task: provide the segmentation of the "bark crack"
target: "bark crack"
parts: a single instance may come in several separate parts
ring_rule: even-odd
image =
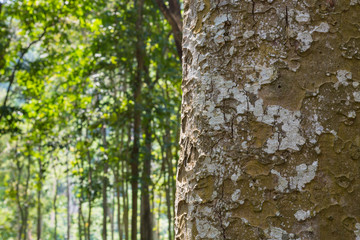
[[[223,221],[224,221],[223,217],[224,218],[223,214],[224,214],[222,210],[223,201],[224,193],[224,181],[222,181],[221,188],[221,193],[220,198],[216,201],[215,208],[216,213],[220,222],[221,233],[223,240],[226,240],[226,230]]]

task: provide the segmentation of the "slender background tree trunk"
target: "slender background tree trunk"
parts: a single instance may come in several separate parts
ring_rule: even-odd
[[[54,240],[57,240],[57,208],[57,204],[58,186],[58,179],[56,171],[57,170],[56,167],[55,159],[53,159],[53,163],[54,177],[55,177],[54,182],[53,188],[54,192],[53,201],[54,221]]]
[[[43,165],[42,158],[41,154],[40,155],[38,158],[38,177],[37,196],[37,229],[36,227],[37,233],[37,240],[41,240],[42,228],[42,208],[41,197],[43,182]],[[40,154],[41,152],[41,148],[40,146],[39,149]],[[41,140],[39,144],[41,145]]]
[[[136,20],[136,34],[137,40],[136,47],[136,51],[137,71],[135,75],[133,90],[134,106],[134,115],[133,138],[133,147],[131,155],[131,169],[132,203],[132,209],[131,232],[131,240],[137,240],[137,224],[138,202],[138,189],[139,167],[140,126],[141,124],[141,91],[143,75],[144,63],[144,46],[142,33],[143,15],[143,10],[144,0],[138,0],[134,2],[137,11]]]
[[[102,202],[103,210],[103,224],[102,235],[102,239],[105,240],[107,239],[107,222],[108,208],[107,191],[108,181],[107,177],[108,171],[108,162],[107,157],[104,156],[103,176],[102,181],[103,187],[102,185],[102,190],[103,204]],[[106,130],[106,126],[104,122],[103,125],[102,130],[103,146],[105,150],[107,149]]]
[[[141,240],[153,240],[152,228],[153,228],[151,211],[150,198],[150,191],[149,186],[151,181],[150,177],[151,171],[151,161],[152,155],[151,157],[152,146],[151,141],[152,143],[151,119],[151,109],[147,106],[146,112],[144,128],[145,136],[145,152],[143,169],[142,173],[142,177],[141,206],[142,206],[141,213]]]
[[[69,165],[69,159],[67,155],[66,158],[66,189],[67,207],[67,238],[65,239],[70,240],[71,236],[71,220],[70,203],[71,199],[70,198],[70,181],[69,170],[70,172]]]

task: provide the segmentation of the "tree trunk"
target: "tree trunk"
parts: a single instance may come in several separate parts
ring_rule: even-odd
[[[165,154],[165,159],[168,170],[167,182],[167,186],[165,186],[166,190],[167,213],[168,217],[168,226],[169,240],[173,240],[173,226],[172,222],[173,218],[172,212],[173,214],[173,208],[175,193],[175,189],[174,176],[172,160],[171,145],[170,121],[170,117],[169,115],[166,119],[166,126],[164,138]]]
[[[54,177],[55,177],[54,182],[53,190],[54,190],[53,202],[54,218],[54,240],[57,240],[57,202],[58,186],[58,182],[56,164],[54,159],[53,163]]]
[[[148,106],[151,106],[151,99],[146,107],[146,114],[144,122],[145,122],[144,126],[145,138],[145,152],[143,169],[142,173],[142,177],[141,206],[142,207],[141,212],[141,240],[152,240],[153,238],[152,230],[153,228],[151,212],[150,199],[150,194],[149,185],[151,181],[150,175],[151,173],[151,156],[152,146],[151,141],[152,143],[151,119],[151,108]]]
[[[21,240],[23,235],[23,230],[25,225],[24,218],[24,213],[21,201],[20,189],[21,179],[22,174],[23,164],[21,164],[17,156],[17,147],[16,149],[15,157],[17,172],[17,180],[15,189],[16,191],[16,201],[18,209],[20,216],[20,224],[18,232],[18,240]]]
[[[175,197],[175,183],[173,166],[173,162],[172,148],[173,144],[171,140],[171,127],[170,114],[167,114],[165,118],[165,123],[164,125],[165,129],[165,133],[163,136],[164,149],[165,153],[164,162],[166,164],[168,173],[167,178],[167,183],[165,186],[165,192],[167,208],[168,228],[169,240],[172,240],[174,235],[173,228],[173,223],[174,210],[173,206]],[[165,81],[165,90],[163,94],[165,99],[165,108],[171,108],[167,104],[167,102],[170,102],[170,98],[168,90],[168,85]]]
[[[41,199],[41,195],[43,182],[43,170],[42,156],[39,156],[38,159],[38,164],[39,170],[38,168],[39,173],[37,191],[37,232],[37,240],[41,240],[42,224],[42,214],[41,212],[42,208]],[[39,147],[39,152],[41,152],[41,147]]]
[[[92,204],[92,183],[92,169],[91,156],[89,150],[87,150],[88,166],[89,170],[88,171],[88,187],[87,191],[88,203],[88,213],[87,220],[85,226],[87,234],[87,240],[90,240],[91,238],[91,228]]]
[[[83,240],[82,239],[83,234],[81,221],[82,213],[82,192],[81,195],[79,199],[78,217],[78,232],[79,240]],[[82,189],[82,182],[80,185]],[[81,192],[83,191],[81,190],[80,190]]]
[[[183,78],[182,126],[180,141],[182,149],[177,173],[176,214],[176,239],[352,239],[359,238],[360,220],[360,140],[359,136],[360,120],[360,66],[359,43],[360,5],[356,2],[326,0],[312,1],[225,1],[184,1]]]
[[[104,158],[104,165],[103,170],[102,185],[103,183],[102,189],[102,193],[103,201],[102,205],[103,209],[103,224],[102,235],[102,239],[105,240],[107,239],[107,218],[108,212],[107,193],[107,189],[108,181],[107,177],[108,171],[108,162],[107,158]],[[102,133],[103,143],[104,150],[105,149],[107,149],[106,132],[106,127],[104,123],[101,130]]]
[[[120,192],[123,187],[121,186],[120,185],[120,180],[119,176],[120,166],[119,167],[120,159],[119,162],[117,164],[117,166],[114,175],[115,182],[114,183],[116,191],[116,202],[117,208],[116,206],[117,214],[117,226],[119,238],[119,240],[122,240],[123,236],[122,228],[121,215],[121,201]]]
[[[173,239],[172,222],[172,214],[171,208],[172,202],[171,202],[170,179],[170,175],[168,172],[167,179],[167,183],[165,186],[165,191],[166,201],[167,209],[168,227],[168,239],[171,240]],[[164,177],[166,178],[166,173]]]
[[[164,178],[167,178],[167,183],[165,186],[165,192],[167,208],[168,228],[169,240],[173,240],[172,221],[173,217],[172,216],[172,209],[173,201],[172,203],[173,196],[172,192],[173,182],[173,173],[171,161],[172,161],[171,150],[171,148],[170,129],[168,129],[169,120],[167,117],[166,121],[166,125],[165,134],[163,138],[164,140],[165,152],[165,156],[164,160],[166,165],[167,165],[167,174],[168,175],[164,174]]]
[[[123,202],[123,217],[124,227],[125,239],[127,240],[131,239],[129,237],[129,194],[128,178],[125,176],[128,176],[130,172],[128,161],[124,159],[122,159],[121,170],[123,178],[122,179],[122,183],[124,187],[122,188]],[[131,125],[129,125],[128,130],[128,137],[127,146],[126,150],[130,148],[131,138]],[[127,157],[130,154],[126,154]]]
[[[133,134],[133,148],[131,154],[131,169],[132,177],[131,175],[132,198],[132,209],[131,232],[131,240],[137,240],[137,219],[138,195],[139,159],[140,135],[141,113],[141,90],[143,73],[144,63],[143,45],[142,32],[143,14],[143,10],[144,0],[136,0],[135,4],[137,12],[136,13],[136,35],[137,39],[136,46],[136,52],[137,70],[133,85],[134,112],[133,121],[134,119]]]
[[[123,200],[123,209],[124,209],[123,213],[124,231],[125,235],[125,239],[128,240],[129,238],[129,198],[128,191],[129,187],[128,186],[128,182],[125,177],[122,179],[123,185],[124,187],[122,188]],[[122,166],[122,175],[125,176],[130,172],[129,169],[129,167],[126,161],[123,161]]]
[[[124,147],[124,130],[123,132],[122,130],[120,135],[120,130],[118,127],[116,130],[116,142],[117,140],[116,146],[119,150],[118,159],[116,163],[115,164],[115,169],[113,170],[114,176],[114,183],[116,198],[116,206],[117,214],[116,212],[117,222],[117,227],[119,238],[119,240],[123,239],[122,225],[121,218],[121,200],[120,191],[124,191],[123,186],[123,180],[120,180],[120,171],[123,167],[123,165],[125,161],[123,161],[123,156],[121,152]],[[113,203],[113,207],[115,210],[115,203]],[[115,211],[114,212],[114,217],[112,218],[115,218]],[[122,197],[124,198],[124,194]],[[119,115],[118,118],[120,117]]]
[[[111,203],[112,201],[111,208],[109,210],[109,214],[111,230],[111,239],[114,240],[114,216],[115,210],[114,212],[115,204],[115,200],[114,193],[116,192],[112,192],[111,197]]]
[[[85,187],[84,186],[84,181],[83,172],[81,172],[80,179],[80,184],[79,188],[80,194],[79,199],[78,218],[78,232],[79,240],[82,240],[83,235],[85,238],[85,240],[87,239],[87,235],[86,230],[84,217],[83,212],[83,196],[84,198],[83,192]],[[80,168],[83,169],[84,169],[84,159],[81,155],[80,162]],[[79,136],[80,135],[82,135],[82,122],[80,126]]]
[[[157,229],[156,236],[156,240],[160,240],[160,225],[161,211],[160,211],[162,204],[162,195],[161,193],[158,195],[159,199],[158,208],[159,210],[157,214],[157,220],[156,218],[157,226],[156,231]]]
[[[27,166],[26,170],[27,170],[26,178],[26,182],[24,192],[24,199],[25,203],[24,210],[24,219],[23,224],[24,222],[23,232],[22,236],[24,237],[24,240],[28,239],[27,235],[28,229],[28,214],[29,216],[28,191],[30,182],[31,174],[31,169],[30,169],[32,161],[31,159],[31,155],[30,146],[27,146],[28,155],[27,158],[28,159]]]
[[[67,155],[66,158],[66,189],[67,207],[67,240],[70,240],[71,222],[70,205],[70,181],[69,170],[70,172],[69,165],[69,159]]]

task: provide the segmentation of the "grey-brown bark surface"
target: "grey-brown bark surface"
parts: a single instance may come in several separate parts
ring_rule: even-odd
[[[179,140],[182,147],[177,176],[176,215],[176,239],[360,239],[360,79],[360,4],[358,0],[253,1],[185,0],[184,7],[182,132]]]

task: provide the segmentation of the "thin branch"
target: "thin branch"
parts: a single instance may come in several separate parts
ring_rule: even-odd
[[[182,38],[182,22],[181,17],[180,6],[175,0],[171,0],[170,5],[169,3],[170,8],[169,8],[164,4],[163,0],[155,0],[160,10],[163,14],[165,18],[168,22],[171,25],[176,47],[180,61],[182,58],[182,44],[181,46]]]
[[[17,70],[18,70],[23,59],[25,55],[32,46],[38,42],[43,38],[47,31],[47,27],[46,26],[44,30],[37,39],[31,42],[22,52],[19,59],[18,59],[17,63],[13,69],[10,78],[9,83],[6,94],[3,104],[2,109],[0,116],[0,122],[4,114],[8,98],[9,98],[10,91],[15,78],[15,74]]]

